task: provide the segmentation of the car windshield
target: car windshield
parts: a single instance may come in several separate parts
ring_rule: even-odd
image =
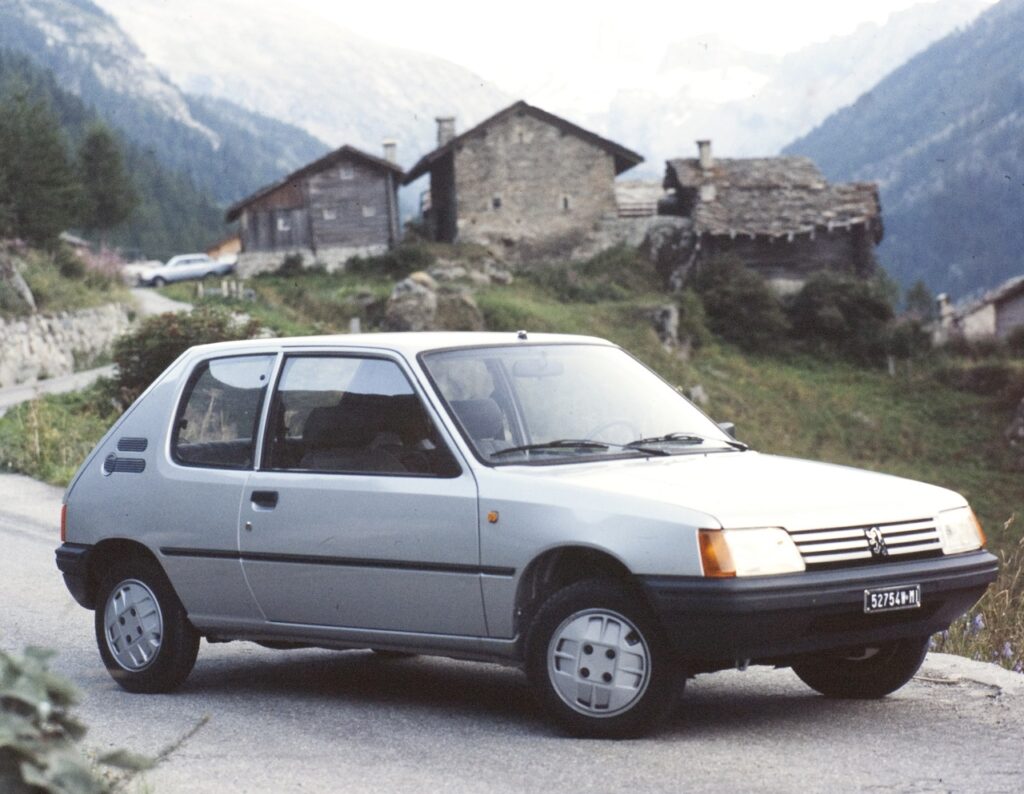
[[[464,435],[481,459],[494,465],[577,462],[604,456],[645,456],[730,451],[743,448],[663,380],[619,348],[581,343],[457,349],[424,354],[421,361]]]

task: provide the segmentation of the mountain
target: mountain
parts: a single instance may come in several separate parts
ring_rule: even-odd
[[[864,23],[851,32],[780,56],[738,46],[721,35],[697,32],[648,54],[627,49],[631,62],[604,64],[602,85],[581,87],[578,75],[553,73],[518,90],[533,103],[564,113],[645,154],[648,168],[656,165],[660,176],[666,158],[692,155],[694,139],[710,137],[721,156],[768,156],[823,121],[829,114],[851,102],[890,72],[932,43],[975,18],[993,0],[944,0],[922,3],[891,15],[884,23]]]
[[[219,203],[230,203],[326,152],[328,146],[304,131],[225,101],[186,95],[145,57],[112,17],[89,0],[0,0],[0,46],[24,53],[38,65],[51,71],[61,86],[82,99],[123,136],[154,156],[162,165],[184,176]]]
[[[121,148],[125,166],[138,197],[138,204],[130,219],[108,234],[107,242],[129,253],[139,253],[148,257],[165,259],[176,253],[210,243],[223,236],[225,231],[222,210],[194,187],[190,180],[163,167],[151,152],[122,139]],[[44,103],[56,118],[70,155],[78,149],[91,126],[103,120],[78,97],[60,87],[52,73],[38,66],[22,54],[0,49],[0,102],[10,96],[23,95],[32,101]]]
[[[1024,271],[1024,61],[1020,44],[1024,41],[1024,0],[1002,0],[966,29],[947,36],[889,75],[854,103],[832,115],[818,128],[785,148],[785,153],[810,156],[831,180],[873,180],[880,183],[885,236],[878,255],[893,276],[905,286],[921,278],[934,290],[960,296],[988,288]]]
[[[312,19],[300,10],[243,0],[176,0],[172,3],[149,0],[98,0],[141,46],[149,59],[189,93],[222,98],[288,121],[337,146],[347,143],[377,154],[384,138],[397,139],[399,160],[409,165],[436,145],[435,115],[454,115],[461,130],[513,102],[513,98],[466,69],[443,59],[369,40],[324,20]]]

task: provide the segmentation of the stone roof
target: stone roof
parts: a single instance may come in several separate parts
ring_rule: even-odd
[[[386,159],[368,153],[346,144],[291,173],[279,180],[262,188],[231,206],[226,213],[226,221],[231,222],[238,218],[245,207],[282,187],[298,180],[310,174],[316,173],[332,167],[342,160],[354,158],[360,160],[373,167],[394,172],[397,178],[401,178],[404,172],[399,165]]]
[[[403,184],[409,184],[430,170],[434,162],[448,154],[470,137],[484,133],[492,125],[516,113],[525,113],[554,126],[566,133],[579,137],[608,152],[614,159],[616,175],[643,162],[644,158],[639,154],[619,144],[598,135],[562,118],[520,100],[486,119],[467,131],[458,135],[422,157],[406,174]]]
[[[969,300],[958,308],[957,315],[963,317],[980,310],[991,304],[997,305],[1001,303],[1015,298],[1024,292],[1024,274],[1011,278],[1001,284],[997,287],[987,292],[981,297],[973,300]]]
[[[829,184],[812,161],[804,157],[775,157],[769,158],[715,159],[709,169],[702,169],[698,158],[668,160],[664,186],[679,192],[696,194],[692,214],[695,233],[719,236],[754,236],[789,237],[824,230],[842,229],[863,224],[874,230],[876,242],[882,235],[881,213],[877,187],[874,183]]]

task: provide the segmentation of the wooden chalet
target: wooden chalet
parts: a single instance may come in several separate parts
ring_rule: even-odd
[[[228,223],[238,220],[241,243],[238,271],[243,275],[275,268],[289,254],[301,254],[307,265],[318,261],[330,269],[342,266],[350,256],[381,253],[400,239],[400,223],[397,190],[403,175],[402,169],[395,161],[395,145],[389,142],[384,145],[385,157],[377,157],[346,144],[233,205],[226,213]]]

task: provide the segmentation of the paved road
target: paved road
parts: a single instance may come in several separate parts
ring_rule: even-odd
[[[164,760],[128,786],[129,791],[167,792],[432,791],[503,792],[721,791],[1019,792],[1024,774],[1024,678],[992,666],[933,654],[918,678],[888,700],[834,703],[812,693],[789,672],[764,669],[700,676],[690,684],[678,711],[663,732],[646,740],[611,742],[566,739],[554,734],[540,718],[518,670],[438,659],[381,660],[367,652],[271,651],[246,643],[203,645],[195,672],[177,694],[160,696],[129,695],[116,688],[100,665],[91,630],[92,614],[78,607],[65,592],[52,563],[61,491],[15,475],[0,475],[0,648],[18,650],[28,643],[60,648],[55,668],[82,689],[79,714],[91,727],[86,743],[100,751],[123,746]]]
[[[100,377],[113,376],[114,364],[58,377],[0,388],[0,417],[11,407],[44,394],[53,394],[69,392],[84,388]],[[141,316],[148,316],[167,312],[190,311],[192,307],[190,304],[172,300],[150,289],[135,288],[131,290],[134,297],[138,311]]]

